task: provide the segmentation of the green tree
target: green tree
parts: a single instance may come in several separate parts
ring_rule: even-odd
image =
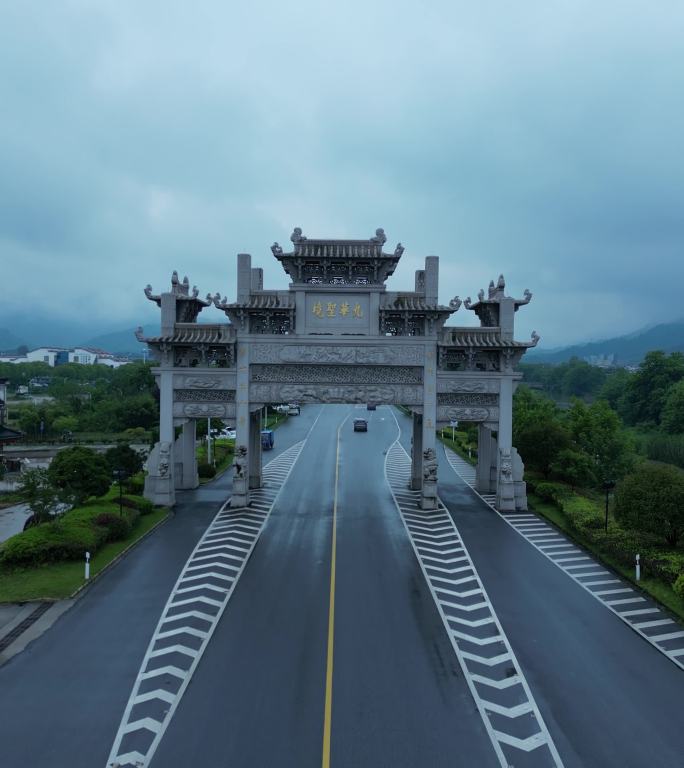
[[[108,464],[111,475],[116,470],[122,469],[127,477],[134,475],[142,470],[143,460],[140,454],[128,445],[124,443],[120,443],[106,450],[104,457]]]
[[[31,510],[32,515],[28,526],[52,520],[59,509],[61,502],[59,491],[52,482],[46,469],[37,468],[27,470],[22,473],[19,484],[19,492]]]
[[[52,423],[52,429],[57,432],[61,433],[67,431],[75,431],[78,427],[78,420],[72,416],[57,416]]]
[[[671,386],[667,392],[665,402],[661,414],[661,421],[663,429],[670,434],[675,434],[684,433],[684,379]]]
[[[565,422],[570,434],[574,450],[584,454],[590,459],[593,473],[598,481],[617,480],[629,470],[633,461],[633,448],[629,436],[623,428],[619,417],[604,400],[597,401],[589,406],[576,398],[565,415]]]
[[[630,382],[634,374],[623,368],[618,368],[608,372],[603,384],[598,393],[598,398],[606,400],[609,404],[619,415],[624,416],[626,407],[625,402]]]
[[[623,479],[618,485],[615,496],[615,517],[622,526],[642,531],[650,532],[663,537],[667,543],[674,547],[684,537],[684,472],[671,465],[648,462],[642,462],[634,472]]]
[[[684,379],[684,354],[677,352],[667,355],[661,351],[652,351],[647,354],[638,370],[630,380],[625,400],[625,412],[628,422],[632,424],[660,424],[662,412],[668,392],[672,385]]]
[[[32,436],[36,436],[39,432],[41,417],[37,408],[32,405],[26,405],[21,408],[18,417],[19,425],[21,430],[28,435]]]
[[[562,393],[567,396],[573,396],[586,398],[594,394],[599,390],[606,378],[606,374],[604,370],[588,363],[577,358],[573,358],[564,366],[565,370],[562,379]]]
[[[92,496],[101,496],[109,490],[112,482],[108,464],[104,457],[91,449],[80,446],[74,446],[60,451],[50,464],[48,474],[51,482],[58,488],[63,490],[68,497],[72,499],[74,504],[79,505]]]
[[[551,471],[556,478],[570,485],[573,490],[577,487],[586,487],[596,484],[595,466],[591,459],[586,453],[569,448],[559,451],[554,462],[551,465]]]
[[[567,432],[555,418],[546,417],[536,422],[531,422],[518,431],[517,439],[515,444],[527,468],[538,470],[547,478],[560,453],[569,446],[570,440]]]

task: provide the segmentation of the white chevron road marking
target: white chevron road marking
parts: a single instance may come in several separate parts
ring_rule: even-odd
[[[650,628],[647,623],[633,621],[632,618],[647,613],[659,613],[661,609],[654,607],[635,610],[621,610],[621,606],[628,606],[634,603],[647,602],[645,597],[633,597],[621,599],[612,599],[611,595],[633,592],[625,586],[624,590],[595,590],[591,588],[604,584],[623,583],[620,579],[611,579],[603,582],[582,580],[583,577],[604,576],[614,576],[609,571],[600,568],[599,564],[590,557],[565,558],[561,555],[584,551],[569,540],[551,543],[556,536],[561,540],[565,538],[558,533],[538,533],[544,530],[554,531],[553,527],[536,515],[528,513],[519,513],[501,514],[495,509],[496,513],[514,530],[572,579],[589,594],[617,616],[629,627],[662,653],[680,668],[684,670],[684,647],[680,649],[666,649],[654,636],[650,636],[644,631]],[[450,449],[444,446],[445,455],[452,468],[471,488],[478,495],[466,463]],[[671,638],[676,640],[684,638],[684,633]],[[568,551],[551,551],[555,549]]]
[[[277,459],[278,467],[287,467],[276,479],[270,472],[271,463],[264,467],[263,476],[272,493],[266,494],[272,500],[264,513],[248,509],[230,511],[225,503],[198,543],[185,564],[168,599],[146,652],[118,730],[107,763],[108,768],[129,764],[141,768],[147,768],[211,638],[251,554],[268,519],[273,506],[304,446],[305,439],[288,449]],[[132,720],[132,710],[136,705],[158,698],[168,704],[161,722],[149,717]],[[140,688],[142,682],[151,678],[157,678],[169,674],[181,680],[178,692],[154,691],[141,693]],[[189,668],[184,670],[172,665],[150,670],[150,660],[175,654],[182,654],[192,659]],[[146,751],[125,751],[125,740],[144,730],[152,731],[154,738]],[[184,635],[194,637],[200,641],[199,649],[190,648],[180,643],[160,648],[156,647],[159,641]],[[208,625],[205,631],[186,623],[193,619],[200,619]],[[186,605],[189,609],[174,615],[169,611]],[[183,625],[168,629],[169,622],[186,621]],[[214,615],[202,610],[205,605],[217,609]],[[225,587],[215,585],[215,580],[224,583]],[[221,558],[230,560],[233,564],[221,562]],[[207,591],[216,597],[208,597],[203,593]]]
[[[125,768],[125,766],[133,766],[133,768],[137,768],[144,765],[145,757],[143,754],[137,751],[133,751],[117,756],[117,762],[113,764],[114,768]]]
[[[504,690],[521,683],[521,679],[516,675],[499,680],[492,679],[482,675],[476,674],[472,674],[471,677],[474,682],[496,688],[499,690]]]
[[[410,473],[410,459],[397,439],[388,452],[386,459],[386,474],[390,490],[448,636],[495,752],[502,768],[520,764],[520,752],[544,749],[543,764],[555,768],[562,768],[563,764],[508,640],[500,624],[451,516],[449,516],[453,539],[458,542],[459,560],[472,571],[470,576],[455,577],[434,565],[436,558],[445,551],[426,546],[425,541],[435,542],[436,534],[428,532],[416,533],[412,522],[416,515],[417,493],[408,509],[402,493],[407,485]],[[537,733],[525,740],[514,735],[520,732],[519,719],[524,717],[526,723],[532,718]],[[471,632],[454,629],[454,623],[468,630],[486,625],[487,636],[479,637]],[[508,726],[492,726],[489,719],[501,716],[509,721],[511,732],[507,734]],[[521,688],[512,706],[506,690],[515,684]],[[479,611],[473,619],[453,615],[455,611],[468,613]],[[487,686],[487,694],[484,698],[477,689],[478,684]],[[449,515],[443,504],[438,500],[438,513]],[[454,587],[465,583],[473,588],[460,591]],[[388,464],[401,469],[390,474],[387,470]],[[463,650],[473,646],[482,649],[477,652]],[[504,749],[517,750],[518,754],[505,753]],[[486,655],[486,651],[501,650],[493,655]],[[483,672],[483,668],[491,669],[491,675]],[[497,680],[500,675],[505,675],[506,681]]]
[[[524,739],[521,739],[499,731],[495,731],[496,738],[501,742],[509,745],[523,751],[528,752],[536,749],[545,743],[545,736],[543,732],[537,733]]]
[[[175,694],[172,693],[163,689],[157,689],[147,693],[136,696],[134,702],[136,705],[142,703],[153,700],[161,700],[171,704],[175,698]]]

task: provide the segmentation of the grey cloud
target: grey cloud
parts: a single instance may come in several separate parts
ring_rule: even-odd
[[[681,201],[684,56],[681,49],[684,11],[679,4],[561,2],[504,4],[349,2],[338,7],[309,0],[288,5],[263,0],[251,4],[131,2],[53,4],[28,2],[3,10],[0,40],[0,92],[5,118],[0,129],[0,249],[4,307],[32,300],[56,312],[124,326],[151,316],[139,290],[144,284],[163,287],[175,268],[205,291],[234,291],[234,253],[250,250],[273,286],[287,283],[267,248],[274,239],[286,241],[293,225],[312,235],[365,236],[379,226],[408,247],[393,284],[408,286],[424,254],[442,256],[443,299],[472,294],[503,271],[514,294],[530,286],[536,299],[518,315],[521,334],[536,328],[550,345],[627,330],[678,314],[682,245]]]

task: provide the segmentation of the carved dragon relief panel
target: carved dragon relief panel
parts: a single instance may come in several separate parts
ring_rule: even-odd
[[[174,400],[177,402],[233,402],[235,399],[235,390],[204,390],[182,389],[176,389],[174,392]]]
[[[422,384],[422,367],[412,366],[352,366],[334,365],[320,366],[287,364],[283,365],[255,364],[250,367],[250,381],[255,382],[311,383],[321,382],[339,384]]]
[[[437,391],[441,393],[499,393],[499,384],[498,380],[471,379],[442,376],[438,374],[437,381]]]
[[[352,385],[296,384],[251,383],[249,393],[250,399],[255,402],[271,403],[276,402],[321,403],[365,403],[369,402],[393,404],[423,404],[423,386],[396,385]]]
[[[215,377],[187,376],[184,381],[185,388],[208,389],[215,389],[220,387],[223,380],[221,378]]]
[[[498,408],[470,407],[460,407],[438,406],[437,411],[437,422],[443,423],[455,420],[465,422],[485,422],[498,420]]]
[[[437,398],[437,404],[445,406],[460,406],[464,407],[475,406],[497,406],[499,398],[498,394],[484,393],[438,393]]]
[[[175,402],[173,409],[173,415],[177,418],[185,417],[196,418],[235,418],[235,405],[231,403],[222,404],[218,403],[204,404],[194,403],[192,404]]]
[[[250,363],[314,363],[388,365],[424,365],[424,347],[419,345],[403,345],[391,348],[384,346],[337,346],[252,343],[250,347]]]

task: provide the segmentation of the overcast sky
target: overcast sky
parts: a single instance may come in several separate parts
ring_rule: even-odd
[[[80,313],[95,325],[116,329],[155,319],[156,310],[142,295],[144,285],[165,289],[174,268],[205,292],[235,295],[235,253],[252,252],[254,266],[264,266],[267,287],[286,287],[288,281],[268,249],[275,239],[285,246],[294,225],[311,237],[368,237],[382,225],[390,247],[400,240],[407,249],[389,287],[407,289],[425,254],[440,255],[440,300],[472,295],[503,271],[512,296],[531,288],[535,299],[517,315],[520,339],[536,328],[547,347],[634,330],[645,324],[680,317],[684,271],[684,3],[668,2],[518,0],[514,2],[319,0],[229,2],[0,0],[0,314],[32,305],[64,317]],[[451,323],[470,324],[473,316],[462,308]],[[201,317],[220,321],[224,316],[212,308]]]

